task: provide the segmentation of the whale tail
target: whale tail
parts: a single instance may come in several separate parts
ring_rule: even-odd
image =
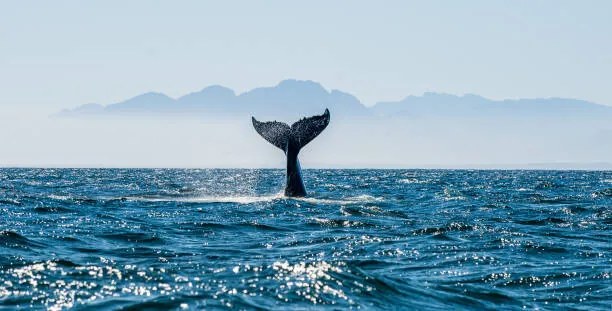
[[[255,130],[266,140],[283,151],[286,155],[287,165],[287,179],[285,191],[285,195],[289,197],[302,197],[307,195],[306,190],[302,178],[298,156],[299,150],[320,134],[327,126],[330,120],[330,114],[327,108],[324,114],[301,119],[290,126],[284,123],[275,121],[267,122],[259,122],[253,116],[252,120]]]
[[[327,108],[323,114],[302,119],[294,123],[290,126],[284,123],[276,121],[265,122],[261,122],[252,117],[253,126],[258,133],[266,140],[286,153],[288,153],[291,146],[297,152],[321,133],[327,126],[330,120],[330,114]]]

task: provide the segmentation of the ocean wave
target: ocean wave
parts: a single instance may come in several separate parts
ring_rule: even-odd
[[[281,195],[259,196],[216,196],[194,197],[174,197],[152,196],[132,196],[122,197],[122,199],[133,201],[152,202],[173,202],[196,203],[226,203],[249,204],[266,202],[270,202],[285,198]]]
[[[343,219],[323,218],[317,217],[310,218],[313,222],[309,224],[314,224],[322,226],[331,227],[359,227],[361,228],[376,227],[376,225],[367,222]]]
[[[542,219],[537,219],[519,220],[515,222],[517,223],[525,225],[543,226],[547,226],[551,224],[561,225],[565,225],[569,223],[565,220],[560,218],[552,217],[548,217],[550,218]]]
[[[238,195],[216,196],[201,196],[191,197],[169,196],[159,196],[155,195],[147,196],[128,196],[112,199],[119,200],[123,200],[149,202],[172,202],[195,203],[226,203],[247,204],[271,202],[284,200],[288,201],[303,202],[317,205],[328,204],[340,205],[345,204],[351,204],[371,202],[379,202],[384,200],[383,198],[366,195],[361,195],[339,199],[326,198],[308,197],[287,197],[282,194],[276,194],[265,196],[244,196]]]
[[[612,188],[608,188],[600,190],[599,190],[592,193],[592,196],[596,198],[601,197],[612,197]]]
[[[34,211],[38,213],[68,213],[73,212],[75,211],[71,209],[66,207],[56,206],[38,206],[34,208]]]
[[[151,234],[140,232],[125,232],[123,233],[119,233],[105,234],[97,235],[97,237],[107,240],[121,242],[141,244],[141,243],[146,244],[163,244],[164,240],[158,236]]]
[[[0,231],[0,246],[11,248],[25,248],[38,247],[42,247],[42,244],[31,240],[20,234],[16,232],[8,230]]]
[[[414,235],[436,235],[452,231],[464,232],[465,231],[473,231],[478,229],[478,227],[462,223],[454,222],[442,227],[429,227],[413,230],[412,233]]]

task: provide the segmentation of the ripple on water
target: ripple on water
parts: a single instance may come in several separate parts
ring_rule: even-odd
[[[4,231],[0,231],[0,246],[11,248],[23,248],[27,249],[32,248],[41,247],[41,244],[33,241],[20,234],[16,232],[7,230],[2,230]]]

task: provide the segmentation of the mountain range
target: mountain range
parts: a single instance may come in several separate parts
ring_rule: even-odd
[[[471,94],[461,96],[439,93],[426,93],[421,96],[409,96],[399,101],[391,102],[380,102],[371,107],[366,107],[353,95],[337,90],[328,91],[317,82],[296,80],[283,80],[277,86],[256,88],[241,95],[226,87],[214,85],[175,99],[161,93],[151,92],[139,95],[121,102],[104,106],[99,104],[87,104],[71,109],[62,110],[58,115],[68,117],[132,115],[175,115],[205,117],[242,117],[250,115],[256,115],[262,118],[290,118],[321,113],[325,108],[329,108],[334,118],[375,117],[413,118],[434,117],[467,118],[477,117],[528,118],[535,117],[570,118],[585,117],[612,120],[612,106],[605,106],[582,100],[561,98],[546,98],[503,100],[493,100]]]

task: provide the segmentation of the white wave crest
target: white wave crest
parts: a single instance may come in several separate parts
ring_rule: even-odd
[[[241,195],[215,196],[177,197],[137,196],[130,196],[122,198],[133,201],[152,202],[175,202],[198,203],[226,203],[249,204],[255,203],[270,202],[278,200],[290,200],[302,202],[306,202],[312,204],[328,204],[337,205],[363,203],[382,201],[384,198],[369,196],[371,195],[361,195],[353,197],[349,197],[342,199],[333,199],[310,197],[297,198],[284,196],[281,192],[279,194],[264,196],[239,196]]]
[[[263,202],[268,202],[284,198],[282,195],[258,196],[233,196],[215,196],[193,197],[126,197],[127,200],[150,202],[175,202],[198,203],[228,203],[249,204]]]

